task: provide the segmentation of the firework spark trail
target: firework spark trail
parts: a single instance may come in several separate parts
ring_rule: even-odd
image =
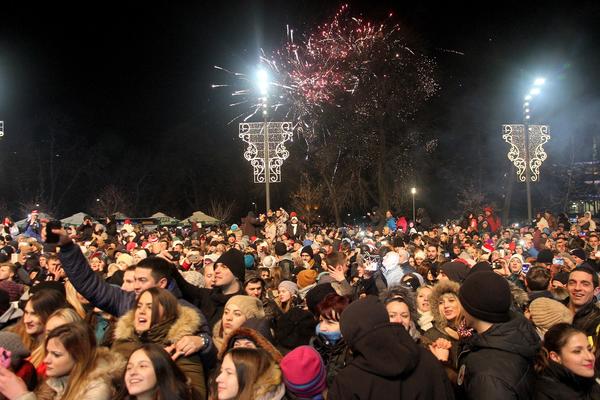
[[[434,62],[408,47],[401,33],[400,26],[386,21],[376,24],[350,15],[348,5],[344,3],[328,23],[317,26],[315,30],[298,38],[293,29],[286,25],[287,42],[279,49],[267,54],[262,49],[259,58],[261,65],[268,73],[270,77],[268,84],[271,89],[267,94],[258,94],[250,75],[231,71],[218,65],[214,67],[233,77],[232,82],[225,84],[214,84],[214,88],[229,87],[233,96],[241,96],[243,100],[230,103],[231,107],[247,107],[245,112],[233,119],[230,123],[241,118],[246,122],[260,111],[263,100],[267,103],[269,110],[275,111],[282,110],[286,117],[293,121],[295,131],[307,138],[314,137],[315,127],[320,121],[324,110],[331,107],[344,109],[347,96],[355,96],[361,93],[366,94],[359,101],[355,112],[365,116],[375,113],[379,105],[377,100],[364,91],[381,79],[392,78],[401,81],[408,64],[414,66],[412,71],[421,77],[421,89],[430,97],[438,88],[430,73]],[[255,104],[257,98],[261,98],[260,105]]]

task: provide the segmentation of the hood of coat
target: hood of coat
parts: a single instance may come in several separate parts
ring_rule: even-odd
[[[443,295],[448,294],[452,294],[456,297],[458,302],[458,295],[460,286],[457,282],[446,280],[445,281],[441,281],[436,284],[433,289],[429,299],[429,302],[435,325],[437,329],[443,332],[446,327],[448,327],[448,322],[444,315],[440,313],[438,305]]]
[[[277,397],[276,393],[285,393],[285,388],[282,382],[282,373],[278,364],[273,361],[265,372],[259,376],[254,386],[254,399],[277,399],[283,397]]]
[[[219,348],[218,359],[222,360],[226,352],[233,347],[234,343],[233,342],[238,339],[246,339],[251,341],[256,344],[257,347],[266,350],[273,358],[276,362],[280,362],[282,357],[281,353],[275,348],[272,343],[256,330],[245,327],[243,326],[230,333],[228,337],[227,336]]]
[[[340,326],[343,337],[354,354],[354,358],[351,364],[358,368],[370,373],[385,377],[396,377],[413,370],[419,362],[419,350],[417,345],[406,331],[402,325],[390,323],[388,314],[384,305],[375,296],[368,296],[365,298],[351,303],[343,312],[340,319]]]
[[[471,340],[468,341],[466,350],[490,349],[494,349],[517,354],[529,360],[534,360],[541,345],[539,336],[536,332],[531,322],[519,314],[514,314],[508,322],[494,324],[490,329],[483,333],[474,335]]]
[[[184,336],[189,336],[197,334],[200,329],[201,325],[200,317],[196,311],[189,307],[179,305],[177,318],[168,330],[162,343],[175,343]],[[134,310],[130,310],[119,319],[116,326],[114,336],[115,340],[127,340],[136,339],[138,336],[135,331],[134,322]]]

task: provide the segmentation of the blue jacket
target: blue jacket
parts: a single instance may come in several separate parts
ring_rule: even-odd
[[[73,243],[70,243],[61,247],[60,256],[63,268],[70,281],[78,292],[95,306],[108,313],[118,318],[134,307],[136,300],[135,292],[127,292],[116,286],[110,284],[105,281],[91,269],[80,248]],[[205,360],[212,364],[212,359],[217,353],[213,345],[210,330],[205,317],[199,309],[183,299],[179,299],[180,304],[193,308],[199,314],[201,321],[201,326],[198,336],[202,336],[207,344],[203,349],[201,353],[202,357],[207,357],[211,360]]]
[[[393,232],[395,232],[397,229],[396,221],[394,217],[390,217],[386,222],[386,226]]]

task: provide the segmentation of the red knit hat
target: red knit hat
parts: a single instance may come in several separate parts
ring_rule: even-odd
[[[280,366],[284,380],[285,385],[290,392],[300,399],[311,398],[323,392],[326,388],[326,370],[320,354],[311,346],[304,345],[296,348],[281,359]]]
[[[290,213],[290,218],[296,217],[297,215],[297,213],[293,211]]]

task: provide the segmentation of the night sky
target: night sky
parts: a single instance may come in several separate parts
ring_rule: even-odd
[[[286,24],[302,33],[330,16],[341,3],[326,1],[239,1],[197,2],[192,5],[168,2],[54,4],[36,5],[13,2],[3,5],[0,29],[0,120],[4,120],[6,135],[0,142],[0,157],[18,149],[26,125],[41,115],[54,112],[68,115],[78,135],[94,139],[109,134],[125,147],[136,144],[151,152],[158,146],[165,147],[184,140],[188,146],[201,148],[217,141],[224,157],[236,157],[236,168],[221,175],[226,182],[229,174],[251,178],[250,166],[239,162],[242,147],[237,136],[237,125],[225,125],[236,113],[228,107],[228,93],[209,88],[226,78],[212,67],[217,64],[237,71],[247,71],[257,64],[259,48],[268,51],[284,43]],[[507,169],[506,152],[508,148],[501,138],[501,123],[520,122],[522,97],[535,77],[543,74],[549,81],[534,110],[535,119],[551,125],[552,140],[546,147],[551,162],[566,162],[568,145],[576,145],[578,159],[592,159],[592,137],[599,137],[598,120],[600,113],[600,3],[596,1],[576,2],[485,2],[463,3],[360,1],[350,3],[351,10],[373,20],[383,19],[391,10],[402,27],[420,42],[423,51],[436,60],[441,89],[424,111],[431,119],[439,145],[429,170],[419,178],[427,198],[422,201],[432,209],[438,199],[446,199],[453,188],[442,170],[461,172],[469,161],[480,166],[479,178],[483,185],[495,185]],[[63,212],[79,212],[77,204],[67,204]],[[261,200],[259,190],[242,201]],[[537,195],[543,197],[543,185],[537,185]],[[278,193],[281,203],[290,194]],[[520,191],[515,193],[517,201],[523,197]],[[119,172],[107,170],[108,177]]]

